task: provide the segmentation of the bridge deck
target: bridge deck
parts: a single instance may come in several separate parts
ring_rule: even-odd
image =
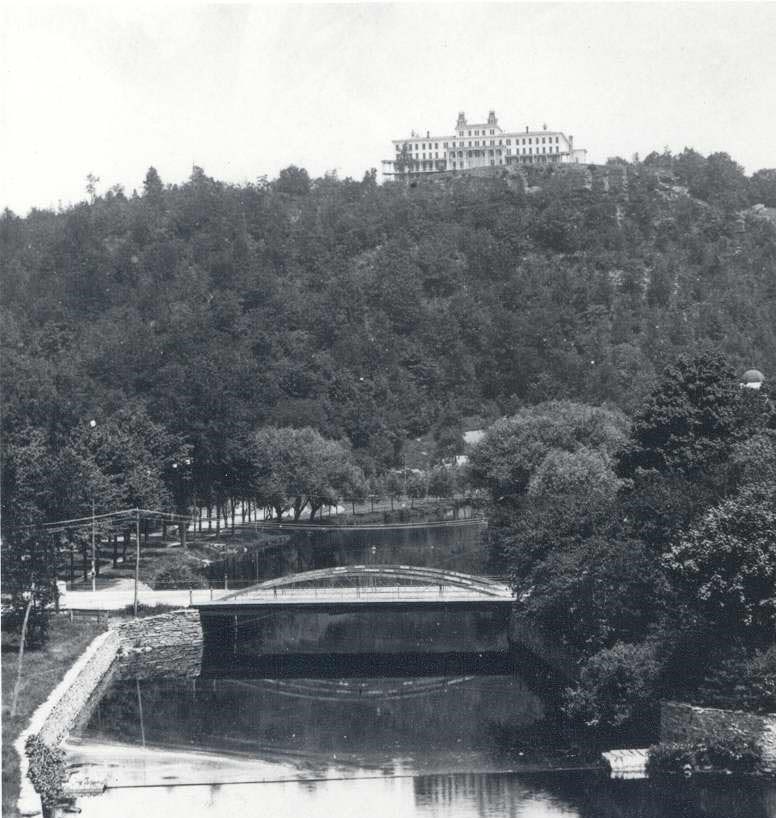
[[[265,588],[257,587],[223,599],[199,603],[194,606],[205,612],[229,611],[236,612],[245,609],[311,609],[353,608],[432,607],[442,606],[463,607],[487,607],[509,605],[514,599],[508,587],[484,593],[475,590],[443,585],[426,586],[422,585],[382,585],[370,587],[283,587]]]

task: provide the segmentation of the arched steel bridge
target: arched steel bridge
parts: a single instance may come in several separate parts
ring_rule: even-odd
[[[342,606],[353,608],[407,606],[416,607],[437,606],[474,607],[512,605],[513,591],[504,583],[492,579],[441,569],[402,565],[358,565],[327,568],[292,574],[267,581],[233,593],[211,602],[201,603],[195,606],[204,612],[227,611],[237,612],[248,608],[338,608]]]

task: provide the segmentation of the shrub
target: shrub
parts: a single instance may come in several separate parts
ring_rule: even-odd
[[[772,713],[776,712],[776,644],[765,651],[756,653],[749,663],[748,672],[748,679],[753,698],[756,702],[757,708],[762,712]]]
[[[692,697],[694,702],[700,705],[765,713],[776,712],[776,646],[752,654],[742,646],[738,645],[729,649],[728,655],[718,661],[706,674],[698,689],[697,694]]]
[[[196,559],[182,554],[178,554],[160,563],[150,578],[150,584],[154,590],[163,590],[173,588],[201,588],[206,587],[206,581],[199,563]]]
[[[654,647],[647,643],[635,645],[617,643],[613,648],[602,650],[583,662],[577,687],[566,689],[564,710],[569,717],[583,721],[589,726],[618,727],[634,722],[648,714],[654,707],[654,688],[659,669]]]
[[[649,748],[647,766],[648,775],[671,773],[680,773],[688,768],[695,769],[695,752],[691,745],[679,743],[663,743]]]
[[[708,767],[717,770],[727,770],[738,773],[747,773],[756,771],[761,765],[762,761],[761,751],[755,742],[737,738],[733,739],[719,740],[707,744],[699,749],[698,754],[701,768]]]
[[[649,775],[672,773],[682,773],[702,771],[728,771],[732,773],[750,773],[758,771],[762,764],[762,755],[758,746],[753,742],[738,738],[731,738],[696,744],[678,743],[667,743],[654,746],[649,749],[647,771]]]
[[[37,734],[28,738],[25,745],[26,753],[29,759],[29,777],[36,791],[40,796],[44,816],[51,815],[54,808],[62,798],[64,781],[66,777],[65,757],[63,751],[57,748],[50,748]]]

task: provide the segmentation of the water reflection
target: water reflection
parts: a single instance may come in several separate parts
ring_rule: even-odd
[[[538,773],[501,748],[497,736],[531,726],[539,741],[550,742],[550,736],[541,732],[543,704],[516,675],[452,674],[420,677],[211,679],[116,681],[105,694],[72,750],[76,761],[107,765],[109,788],[103,796],[80,799],[84,817],[207,815],[222,818],[259,811],[274,818],[323,818],[351,816],[427,818],[739,818],[776,818],[776,789],[756,782],[706,781],[612,781],[596,771],[558,770]]]
[[[157,680],[116,682],[101,699],[82,735],[85,741],[118,742],[165,748],[193,747],[208,752],[252,754],[258,757],[294,756],[299,767],[320,764],[321,759],[337,768],[354,767],[395,771],[398,765],[414,774],[437,770],[505,769],[512,761],[494,754],[494,732],[524,727],[540,721],[545,713],[540,699],[515,675],[478,676],[472,674],[431,677],[314,678]]]
[[[774,789],[758,783],[698,785],[681,781],[669,785],[650,782],[615,782],[592,776],[566,773],[539,777],[508,774],[472,774],[317,781],[243,785],[143,788],[107,791],[103,796],[81,800],[83,818],[113,818],[117,815],[150,818],[158,816],[206,814],[215,818],[259,814],[280,818],[345,818],[367,814],[372,818],[576,818],[775,818],[767,803],[774,799]]]
[[[346,529],[301,531],[276,535],[277,542],[263,545],[258,554],[248,551],[241,555],[233,555],[226,561],[214,561],[209,568],[209,580],[214,583],[222,582],[225,575],[232,581],[257,581],[283,576],[291,573],[343,565],[370,564],[397,564],[433,567],[474,574],[487,574],[496,572],[481,544],[482,523],[477,521],[452,527],[442,527],[433,524],[411,528],[393,527],[382,529]]]

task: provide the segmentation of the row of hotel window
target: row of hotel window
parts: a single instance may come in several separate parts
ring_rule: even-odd
[[[474,156],[485,155],[485,150],[466,150],[468,151],[457,150],[457,156],[462,158],[465,152],[468,157]],[[515,148],[515,155],[533,155],[533,147],[527,148]],[[553,146],[549,146],[549,152],[546,146],[541,149],[541,154],[550,153],[560,153],[560,146]],[[417,159],[439,159],[439,151],[434,152],[433,158],[429,150],[428,157],[424,151],[421,155],[414,158]],[[501,149],[495,149],[490,149],[486,152],[491,156],[495,155],[499,156],[503,155]],[[504,152],[508,155],[512,155],[512,148],[507,148]],[[450,158],[456,157],[456,151],[449,151]],[[540,154],[538,146],[535,153]]]
[[[474,136],[480,136],[480,130],[474,130]],[[464,136],[464,130],[459,130],[459,136],[462,137]],[[481,133],[484,137],[486,134],[486,129],[481,129]],[[493,128],[489,130],[490,135],[494,135],[495,131]],[[468,136],[472,136],[472,130],[468,130],[467,133]]]
[[[409,151],[429,150],[439,148],[439,142],[430,143],[424,143],[406,144]],[[541,137],[541,144],[553,143],[553,136],[548,137]],[[532,138],[522,138],[522,145],[533,145]],[[521,145],[521,139],[515,138],[515,145]],[[402,150],[402,145],[398,144],[396,146],[397,153]],[[505,140],[507,146],[512,145],[511,138]],[[453,148],[459,147],[455,141],[449,144]],[[554,136],[554,142],[559,144],[559,136]],[[443,142],[443,149],[448,149],[448,142]],[[504,141],[500,138],[497,145],[503,145]],[[495,145],[495,140],[491,139],[490,144],[491,146]],[[539,137],[536,137],[536,145],[540,144]],[[479,147],[479,141],[475,141],[474,146]],[[468,146],[472,148],[472,142],[468,140]],[[460,147],[465,147],[462,141]],[[483,145],[487,145],[486,141],[483,141]]]
[[[432,159],[432,161],[412,161],[412,167],[416,170],[445,170],[447,166],[444,160],[435,163]],[[450,168],[454,170],[459,169],[466,169],[467,165],[464,159],[457,163],[454,158],[450,163]],[[536,162],[541,162],[554,161],[551,155],[537,155],[535,157]],[[499,158],[497,162],[500,166],[504,164],[504,158]],[[497,160],[491,158],[489,162],[491,166],[495,165]],[[530,161],[534,162],[534,156],[530,156]],[[470,165],[467,167],[478,167],[481,165]]]

